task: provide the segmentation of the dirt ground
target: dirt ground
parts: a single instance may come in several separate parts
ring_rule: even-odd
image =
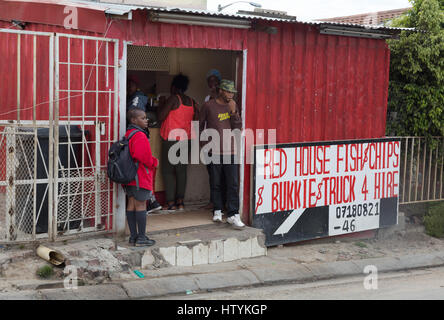
[[[295,262],[306,263],[343,261],[387,257],[395,257],[405,255],[423,254],[444,250],[444,239],[440,239],[431,237],[426,234],[421,219],[416,216],[406,217],[405,230],[393,232],[390,236],[382,236],[380,232],[374,239],[354,240],[343,239],[330,242],[320,243],[313,242],[311,243],[280,246],[273,250],[268,250],[268,255],[283,256],[291,256]]]
[[[297,263],[313,263],[352,260],[386,257],[395,257],[403,255],[409,255],[439,251],[444,251],[444,240],[431,237],[425,234],[421,219],[414,216],[405,218],[406,222],[403,230],[391,232],[389,236],[380,234],[376,237],[371,239],[357,240],[343,239],[339,240],[329,239],[323,239],[322,241],[299,244],[294,244],[268,248],[268,256],[274,258],[292,259]],[[34,283],[40,281],[49,281],[59,282],[63,280],[65,276],[62,268],[54,268],[55,273],[50,279],[42,280],[36,274],[37,269],[48,263],[35,255],[35,248],[19,246],[9,247],[0,245],[0,292],[22,289],[18,284]],[[95,279],[86,280],[91,284],[109,281],[105,273]],[[14,255],[14,260],[5,263],[6,259]]]

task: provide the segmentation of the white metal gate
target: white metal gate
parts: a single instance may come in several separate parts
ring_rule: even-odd
[[[70,35],[0,29],[0,53],[4,60],[0,64],[0,159],[0,242],[32,241],[42,238],[56,239],[62,236],[90,232],[108,232],[113,229],[113,208],[115,204],[115,188],[106,177],[106,164],[107,152],[111,142],[117,139],[117,90],[118,44],[117,40]]]
[[[63,34],[57,34],[55,40],[55,118],[54,135],[55,140],[54,161],[54,218],[53,230],[57,230],[57,236],[89,232],[110,231],[113,227],[112,215],[115,199],[115,187],[109,180],[106,173],[107,156],[110,145],[117,137],[117,116],[118,94],[117,90],[118,56],[118,40]]]

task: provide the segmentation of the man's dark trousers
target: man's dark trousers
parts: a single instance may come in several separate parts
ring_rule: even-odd
[[[227,216],[229,217],[239,213],[239,164],[234,164],[235,156],[233,155],[227,155],[223,156],[220,156],[219,163],[213,163],[210,167],[212,180],[212,191],[214,210],[223,210],[224,208],[223,193],[226,192],[226,202]],[[225,179],[226,189],[222,188],[223,179]]]

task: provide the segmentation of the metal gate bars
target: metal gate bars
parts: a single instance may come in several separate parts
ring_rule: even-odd
[[[89,232],[109,232],[113,227],[112,213],[115,191],[106,174],[107,155],[110,145],[117,137],[117,114],[118,94],[117,90],[118,56],[118,40],[63,34],[57,34],[55,40],[55,132],[54,136],[56,142],[54,150],[54,196],[55,200],[53,229],[57,232],[57,236]]]
[[[112,211],[116,192],[106,176],[106,159],[109,146],[117,138],[117,74],[118,40],[72,35],[22,31],[0,29],[0,52],[4,58],[1,64],[0,94],[0,242],[12,242],[29,241],[47,238],[54,240],[61,237],[89,232],[108,232],[113,229]]]

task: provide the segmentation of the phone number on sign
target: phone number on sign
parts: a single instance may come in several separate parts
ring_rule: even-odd
[[[357,204],[341,206],[336,207],[335,211],[335,215],[337,219],[344,220],[341,226],[334,226],[334,231],[339,229],[345,232],[350,232],[359,231],[356,227],[356,218],[370,217],[374,217],[379,216],[380,212],[380,202],[371,202],[367,203]]]
[[[336,218],[340,219],[343,218],[348,218],[366,216],[375,216],[379,215],[379,202],[375,202],[377,203],[368,203],[351,205],[345,206],[341,206],[336,208]]]

